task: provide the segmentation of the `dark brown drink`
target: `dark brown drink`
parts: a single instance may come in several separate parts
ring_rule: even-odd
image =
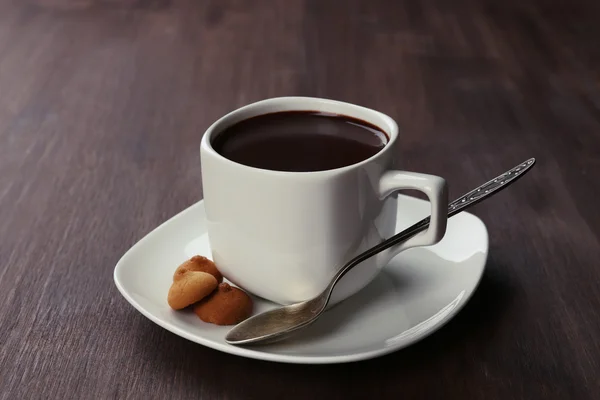
[[[220,154],[229,160],[253,167],[270,170],[294,172],[304,172],[328,170],[348,166],[362,161],[381,151],[389,140],[386,134],[377,127],[366,122],[346,116],[304,111],[289,111],[261,115],[237,123],[221,132],[213,139],[212,146]]]

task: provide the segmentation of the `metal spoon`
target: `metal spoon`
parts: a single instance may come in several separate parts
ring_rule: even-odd
[[[264,343],[279,340],[300,329],[313,323],[325,310],[335,286],[346,273],[363,261],[405,240],[426,229],[431,219],[427,217],[403,231],[360,254],[348,262],[338,271],[324,291],[313,299],[285,306],[256,315],[240,323],[230,330],[225,338],[228,343],[238,345]],[[448,218],[494,194],[508,186],[522,176],[534,165],[536,159],[532,158],[524,162],[453,201],[448,207]]]

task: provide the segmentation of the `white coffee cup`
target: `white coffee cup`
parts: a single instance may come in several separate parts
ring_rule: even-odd
[[[431,202],[431,223],[428,229],[394,248],[362,263],[347,274],[337,286],[331,304],[347,298],[367,285],[396,254],[411,247],[433,245],[444,236],[447,222],[447,193],[445,179],[435,176],[397,170],[400,145],[397,122],[382,113],[356,105],[325,99],[301,97],[284,97],[264,100],[240,108],[222,117],[209,127],[202,139],[200,147],[204,201],[208,225],[208,234],[213,260],[226,278],[255,295],[280,304],[288,304],[313,298],[323,290],[340,267],[355,255],[395,234],[397,206],[397,190],[415,189],[425,193]],[[286,172],[249,167],[227,159],[213,149],[211,142],[223,129],[253,116],[283,111],[315,111],[345,115],[373,124],[385,132],[390,139],[382,150],[364,161],[337,169],[313,172]]]

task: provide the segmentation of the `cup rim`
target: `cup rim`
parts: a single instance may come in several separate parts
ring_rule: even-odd
[[[202,137],[200,146],[201,154],[206,153],[224,162],[230,163],[244,169],[252,170],[266,174],[282,176],[323,176],[341,173],[356,169],[375,160],[391,150],[398,139],[399,129],[397,123],[389,116],[379,111],[355,104],[331,99],[323,98],[299,96],[287,96],[283,97],[275,97],[257,101],[243,106],[229,112],[212,123]],[[362,120],[374,125],[383,131],[390,138],[381,151],[359,162],[338,168],[316,171],[283,171],[266,169],[245,165],[229,159],[218,153],[212,146],[211,139],[215,134],[232,125],[243,120],[257,116],[276,112],[295,111],[326,111],[321,108],[325,107],[344,109],[348,111],[334,112],[340,115]],[[273,107],[272,111],[253,112],[263,107]],[[314,107],[298,106],[306,103],[313,103]],[[283,109],[277,110],[277,106],[284,105]],[[368,119],[364,118],[363,114],[370,115]],[[241,114],[246,116],[240,118]]]

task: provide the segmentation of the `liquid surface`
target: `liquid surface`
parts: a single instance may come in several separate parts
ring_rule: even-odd
[[[387,136],[378,128],[363,121],[339,115],[324,114],[312,112],[295,112],[265,114],[242,121],[226,129],[213,139],[212,146],[219,154],[231,160],[245,165],[263,169],[293,172],[307,172],[334,169],[358,163],[374,155],[384,148],[388,140]]]

